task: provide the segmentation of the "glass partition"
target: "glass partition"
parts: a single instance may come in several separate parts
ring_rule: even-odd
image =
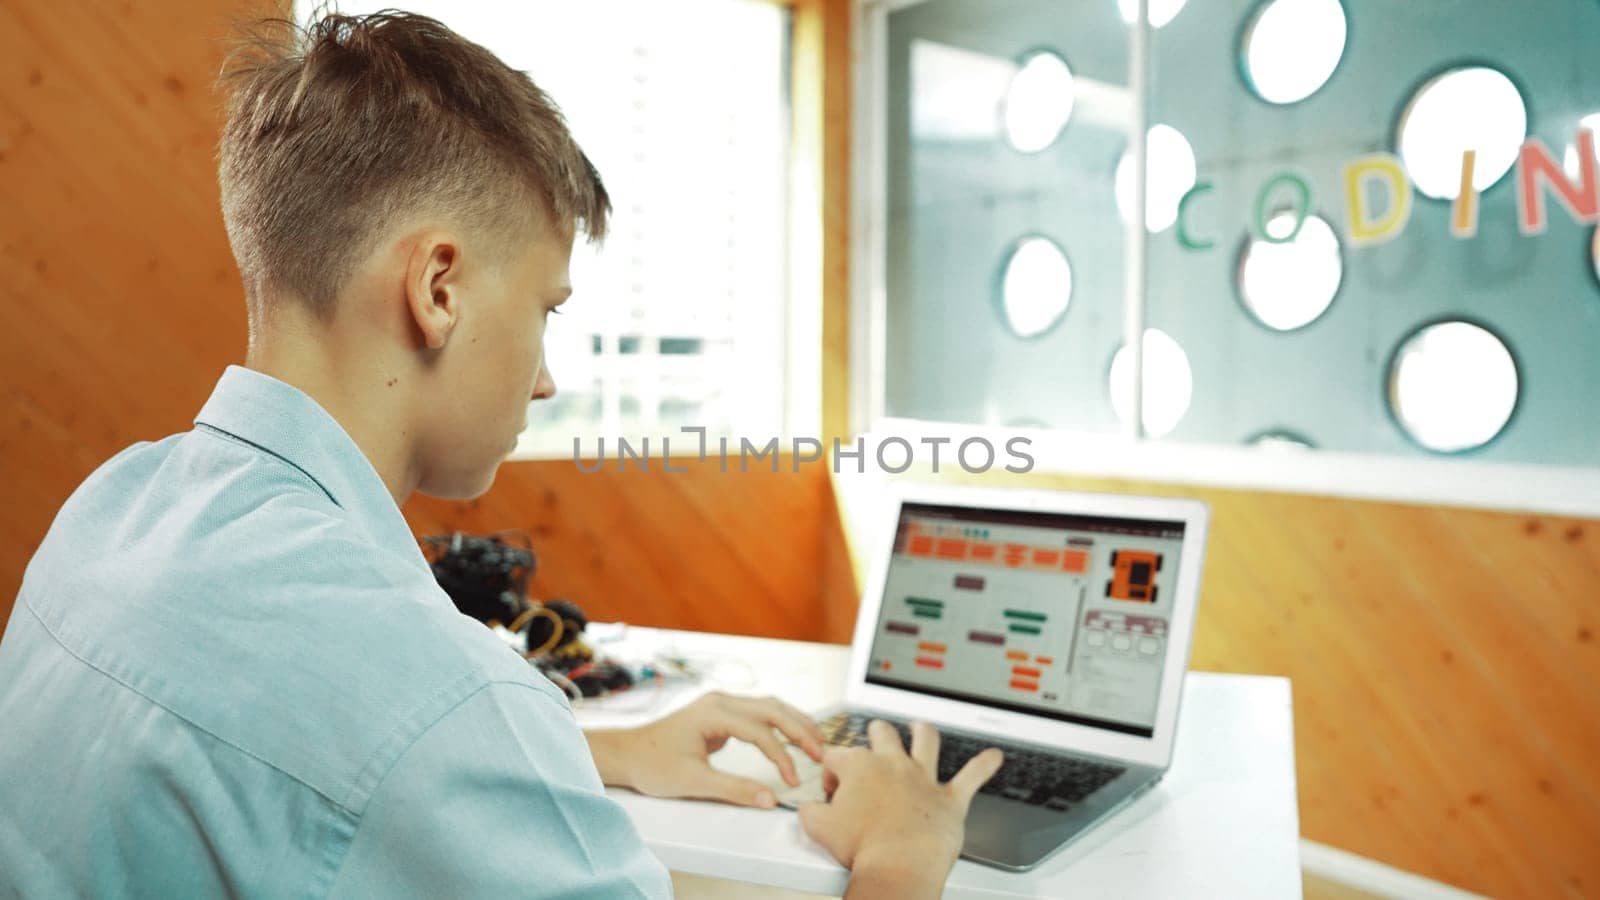
[[[1114,2],[1086,4],[1069,16],[1055,0],[930,0],[889,12],[885,51],[886,203],[885,413],[894,417],[975,424],[1117,430],[1104,382],[1122,317],[1123,243],[1110,171],[1127,146],[1127,26]]]
[[[1559,0],[1474,5],[1471,16],[1448,4],[1349,0],[1213,2],[1207,16],[1180,16],[1152,36],[1151,112],[1190,136],[1206,192],[1192,199],[1186,240],[1152,241],[1145,318],[1184,347],[1194,367],[1194,405],[1167,437],[1189,441],[1242,442],[1265,430],[1292,430],[1320,449],[1411,456],[1460,455],[1495,461],[1593,466],[1600,463],[1600,420],[1592,399],[1600,389],[1600,293],[1586,263],[1594,187],[1576,210],[1564,208],[1559,187],[1543,176],[1532,187],[1545,198],[1543,231],[1535,234],[1519,201],[1519,181],[1533,177],[1525,141],[1537,139],[1557,161],[1574,142],[1582,119],[1600,107],[1600,71],[1592,39],[1600,33],[1600,6]],[[1243,78],[1196,65],[1230,47]],[[1298,225],[1298,234],[1288,241],[1272,232]],[[1584,191],[1575,153],[1570,156],[1580,195]]]
[[[1147,93],[1131,96],[1133,0],[930,0],[863,5],[873,18],[866,52],[880,74],[862,114],[881,130],[881,194],[867,201],[881,216],[881,413],[889,419],[1108,435],[1124,432],[1135,381],[1125,337],[1143,322],[1143,439],[1147,442],[1238,447],[1240,452],[1298,459],[1457,460],[1549,467],[1549,471],[1600,473],[1600,163],[1590,129],[1600,127],[1600,4],[1562,0],[1462,5],[1384,0],[1212,0],[1206,4],[1151,1]],[[1138,111],[1148,124],[1145,291],[1127,298],[1133,206],[1129,142]]]

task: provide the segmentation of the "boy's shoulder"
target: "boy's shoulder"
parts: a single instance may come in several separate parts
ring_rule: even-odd
[[[90,477],[64,508],[28,570],[22,596],[59,643],[83,664],[81,678],[109,677],[182,719],[332,797],[348,795],[364,773],[466,698],[492,683],[524,683],[565,705],[561,692],[483,625],[460,614],[437,584],[416,546],[386,544],[318,487],[316,482],[278,461],[217,446],[192,432],[123,451]],[[531,704],[534,714],[549,714],[555,707]]]

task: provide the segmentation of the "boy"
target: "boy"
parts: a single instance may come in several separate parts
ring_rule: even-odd
[[[946,786],[936,783],[937,734],[919,723],[909,756],[892,728],[875,722],[872,749],[824,751],[816,724],[781,701],[712,695],[661,721],[633,730],[580,733],[562,694],[478,624],[460,616],[434,582],[399,509],[413,491],[460,499],[484,493],[524,426],[527,405],[556,391],[542,356],[545,321],[572,293],[567,268],[575,234],[603,238],[610,201],[551,100],[526,77],[430,18],[388,12],[364,17],[326,15],[302,33],[289,22],[266,23],[230,59],[221,79],[230,93],[219,166],[224,221],[245,287],[250,329],[247,365],[229,367],[188,433],[129,447],[92,474],[63,507],[29,566],[0,650],[0,894],[272,897],[667,896],[671,882],[601,785],[771,808],[764,786],[712,770],[705,758],[732,737],[756,743],[794,783],[781,734],[827,765],[833,796],[800,812],[804,829],[853,870],[852,895],[936,896],[960,848],[970,796],[1000,765],[997,750],[978,756]]]

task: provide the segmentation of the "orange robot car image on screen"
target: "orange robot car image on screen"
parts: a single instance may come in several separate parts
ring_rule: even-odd
[[[1113,577],[1107,583],[1106,596],[1113,599],[1151,603],[1156,601],[1155,573],[1161,571],[1162,555],[1155,552],[1125,549],[1112,552]]]

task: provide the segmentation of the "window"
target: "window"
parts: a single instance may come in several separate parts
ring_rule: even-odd
[[[574,297],[551,322],[545,345],[558,396],[534,405],[516,456],[572,456],[575,438],[593,456],[597,439],[677,434],[680,425],[704,426],[712,438],[720,434],[777,435],[787,430],[788,290],[787,248],[788,12],[761,0],[683,0],[669,4],[645,0],[535,0],[513,4],[479,0],[408,0],[401,8],[431,16],[528,74],[560,104],[574,134],[601,173],[615,205],[609,235],[603,247],[576,246],[572,263]],[[340,11],[363,14],[392,6],[390,2],[345,2]]]

